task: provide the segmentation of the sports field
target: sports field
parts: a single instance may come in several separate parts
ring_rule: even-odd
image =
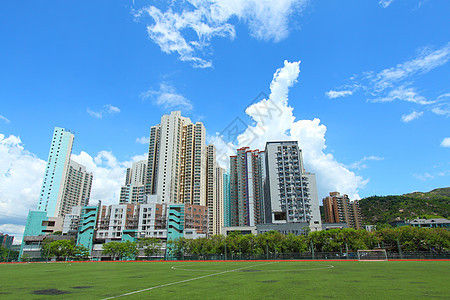
[[[0,299],[48,299],[53,298],[76,299],[104,299],[117,297],[127,299],[205,299],[258,299],[265,298],[288,299],[299,298],[316,299],[325,298],[348,299],[396,299],[450,298],[450,261],[399,261],[377,262],[339,261],[280,261],[220,262],[105,262],[0,264]]]

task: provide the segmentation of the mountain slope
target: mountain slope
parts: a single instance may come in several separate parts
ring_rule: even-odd
[[[395,220],[413,219],[419,217],[424,217],[428,218],[439,217],[450,218],[450,188],[446,188],[436,189],[426,193],[416,192],[402,195],[380,196],[374,196],[366,198],[360,200],[360,204],[363,223],[368,224],[385,224]]]

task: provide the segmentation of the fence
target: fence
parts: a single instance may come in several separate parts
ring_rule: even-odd
[[[338,252],[308,252],[304,253],[273,253],[251,254],[240,253],[234,254],[214,254],[192,255],[177,255],[165,258],[165,260],[206,260],[204,261],[213,260],[332,260],[334,259],[343,260],[347,259],[352,260],[358,259],[357,252],[342,253]],[[396,252],[387,252],[388,259],[450,259],[450,252],[444,252],[440,253],[432,252],[404,252],[400,253]],[[164,260],[164,257],[160,258]]]
[[[355,260],[358,258],[356,252],[343,253],[337,252],[306,252],[304,253],[266,253],[254,254],[238,253],[216,254],[188,255],[178,254],[180,255],[173,255],[146,257],[138,257],[137,260],[144,261],[175,261],[180,260],[195,261],[229,260],[233,261],[246,260],[337,260]],[[450,252],[404,252],[400,253],[396,252],[387,252],[388,259],[437,259],[450,259]],[[26,261],[33,262],[48,262],[54,261],[56,260],[51,258],[49,259],[40,257],[38,258],[31,258]],[[57,261],[65,261],[64,257]],[[101,260],[108,260],[105,256]],[[93,259],[88,259],[85,261],[89,261]]]

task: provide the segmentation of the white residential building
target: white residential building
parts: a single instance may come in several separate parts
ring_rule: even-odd
[[[144,160],[133,163],[131,168],[128,168],[126,174],[125,185],[121,187],[120,199],[119,202],[120,204],[129,203],[144,203],[145,192],[146,188],[147,165],[147,161]]]
[[[266,223],[277,223],[308,222],[317,228],[321,227],[321,222],[317,192],[315,174],[311,173],[306,173],[303,166],[302,153],[298,146],[297,141],[281,141],[279,142],[267,142],[265,150],[265,161],[266,175],[264,187],[265,211]]]

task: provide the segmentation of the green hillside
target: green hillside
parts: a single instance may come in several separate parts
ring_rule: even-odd
[[[360,200],[360,204],[363,223],[368,224],[385,224],[397,220],[413,219],[418,217],[435,218],[437,217],[450,218],[450,187],[433,190],[425,193],[417,192],[401,195],[379,196],[373,196],[366,198]]]

